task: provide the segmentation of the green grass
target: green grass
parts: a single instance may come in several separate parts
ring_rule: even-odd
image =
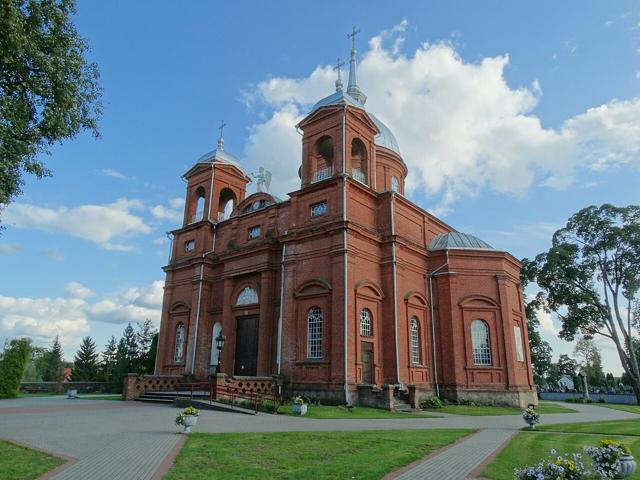
[[[640,405],[614,404],[607,404],[597,403],[593,405],[595,405],[607,408],[623,411],[631,413],[640,414]]]
[[[17,445],[6,441],[0,440],[0,478],[4,480],[29,480],[38,478],[47,472],[65,462],[64,460],[42,452]]]
[[[437,412],[461,415],[477,416],[512,415],[522,415],[523,408],[513,407],[487,406],[446,405],[440,409],[428,410],[430,412]],[[541,402],[536,410],[541,414],[564,413],[575,413],[576,410],[553,403]]]
[[[79,394],[78,398],[82,400],[104,400],[121,401],[122,399],[122,395],[120,394],[115,394],[95,395],[89,396],[87,395],[83,395]]]
[[[20,393],[18,394],[18,398],[43,397],[44,397],[65,395],[67,394],[63,392],[61,393],[56,393],[45,392],[41,393]]]
[[[168,480],[241,479],[339,479],[378,480],[386,474],[414,461],[474,431],[441,429],[437,430],[403,430],[336,432],[237,433],[229,434],[190,434],[187,442],[178,455],[172,468],[164,478]]]
[[[590,422],[567,424],[545,425],[537,426],[536,429],[543,431],[563,432],[572,433],[583,433],[609,435],[621,435],[640,436],[640,419],[636,420],[619,420],[596,422]]]
[[[374,408],[357,406],[350,410],[342,406],[334,406],[308,405],[307,414],[302,418],[327,419],[386,419],[391,418],[395,419],[402,418],[406,419],[425,418],[433,418],[433,416],[421,414],[415,414],[392,411]],[[278,413],[287,415],[300,416],[293,413],[291,405],[284,405],[279,408]]]
[[[595,446],[606,436],[586,434],[570,434],[532,431],[519,433],[509,444],[485,469],[480,476],[484,478],[499,480],[513,480],[513,468],[529,465],[534,465],[548,456],[551,449],[555,449],[558,454],[581,452],[584,446]],[[637,459],[640,455],[640,437],[627,437],[622,440],[631,448],[633,454]],[[630,479],[640,479],[640,471],[637,471]]]

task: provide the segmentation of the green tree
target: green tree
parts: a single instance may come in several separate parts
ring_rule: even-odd
[[[152,352],[153,341],[157,334],[157,330],[148,318],[144,323],[138,325],[138,330],[136,334],[136,339],[138,354],[136,373],[143,374],[153,373],[155,358],[155,350]],[[156,349],[157,347],[157,339],[156,341]]]
[[[47,351],[44,347],[39,347],[31,346],[29,359],[27,367],[25,371],[23,381],[28,382],[37,382],[42,381],[44,357]]]
[[[544,307],[555,313],[562,322],[561,338],[572,341],[578,333],[590,338],[599,335],[611,340],[615,346],[623,369],[630,379],[636,397],[640,402],[640,372],[637,356],[632,344],[638,325],[638,294],[640,284],[640,206],[618,207],[608,204],[599,207],[591,206],[581,210],[570,218],[566,226],[553,235],[552,248],[536,257],[533,276],[544,292]]]
[[[43,357],[43,370],[42,375],[43,381],[60,381],[63,373],[63,351],[57,334],[52,344],[51,349],[46,352]]]
[[[18,396],[21,382],[28,363],[31,346],[30,340],[26,338],[10,340],[0,356],[0,398],[14,398]]]
[[[100,366],[100,370],[103,381],[110,382],[112,378],[116,364],[117,360],[117,342],[115,337],[111,336],[110,340],[105,347],[105,349],[102,353],[102,360]]]
[[[73,370],[73,381],[93,381],[97,380],[98,374],[98,359],[99,355],[96,349],[96,344],[90,336],[88,336],[83,338],[80,347],[75,356]]]
[[[122,384],[124,376],[128,373],[137,373],[139,364],[139,349],[136,334],[130,322],[125,329],[121,338],[118,343],[116,354],[116,360],[111,382],[113,391],[120,392],[122,389]]]
[[[19,194],[24,183],[23,174],[33,174],[40,178],[51,174],[37,155],[47,152],[50,145],[73,137],[83,130],[89,130],[98,136],[97,121],[101,113],[98,66],[85,60],[88,50],[87,42],[78,34],[71,18],[76,10],[74,0],[0,0],[0,205],[7,204]]]
[[[605,382],[605,376],[602,367],[601,355],[598,348],[592,340],[582,337],[576,344],[574,351],[574,356],[580,360],[581,360],[580,365],[582,369],[587,376],[587,381],[590,386],[603,386]]]

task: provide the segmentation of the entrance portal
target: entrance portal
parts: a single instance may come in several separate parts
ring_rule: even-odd
[[[373,344],[369,342],[361,342],[361,351],[362,373],[362,382],[366,384],[374,385],[373,353]]]
[[[258,316],[247,316],[236,318],[236,335],[235,356],[234,375],[241,376],[257,376],[258,331]]]

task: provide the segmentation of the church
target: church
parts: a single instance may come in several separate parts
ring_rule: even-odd
[[[235,379],[278,379],[283,396],[302,395],[335,404],[369,405],[385,389],[396,395],[410,395],[414,404],[430,394],[452,401],[464,400],[518,406],[537,404],[528,341],[519,260],[472,235],[459,232],[405,197],[405,181],[409,173],[393,132],[365,106],[367,97],[358,85],[355,35],[346,90],[338,73],[334,93],[318,101],[297,127],[302,134],[301,163],[290,167],[298,170],[301,186],[284,201],[268,192],[268,171],[257,175],[259,192],[246,196],[247,185],[252,181],[237,158],[225,150],[222,132],[216,149],[202,156],[184,176],[187,186],[183,225],[172,232],[171,257],[164,269],[166,278],[155,374],[207,381],[216,374]]]

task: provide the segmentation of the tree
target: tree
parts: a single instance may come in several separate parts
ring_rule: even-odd
[[[101,113],[99,75],[96,64],[87,62],[88,44],[78,33],[70,18],[76,12],[74,0],[2,0],[0,7],[0,205],[7,205],[22,189],[24,173],[33,174],[39,178],[50,175],[49,169],[37,157],[53,144],[73,137],[83,130],[90,130],[97,136],[97,120]]]
[[[98,359],[99,355],[96,349],[96,344],[90,336],[88,336],[83,338],[79,349],[74,358],[73,377],[73,381],[95,381],[98,376]]]
[[[602,386],[605,382],[605,376],[602,367],[601,355],[598,348],[592,340],[582,337],[576,344],[574,351],[574,355],[579,359],[581,359],[580,365],[587,377],[588,384],[591,386]]]
[[[100,365],[101,375],[104,381],[110,382],[113,375],[117,360],[117,342],[115,337],[111,336],[110,340],[105,347],[105,349],[102,354],[102,361]]]
[[[47,352],[45,348],[31,345],[29,360],[24,375],[23,381],[28,382],[39,382],[43,380],[44,362],[44,358]]]
[[[30,340],[26,338],[10,340],[0,356],[0,398],[14,398],[18,396],[20,386],[29,358],[31,344]]]
[[[63,351],[57,334],[51,348],[43,357],[43,381],[60,381],[63,373]]]
[[[157,331],[150,320],[148,319],[142,324],[138,324],[138,331],[136,334],[136,338],[138,350],[137,368],[136,373],[143,374],[153,373],[155,358],[155,350],[152,352],[153,343],[154,339],[157,335]],[[156,349],[157,347],[157,338],[156,340]]]
[[[544,308],[555,313],[562,322],[561,338],[572,341],[578,333],[592,339],[596,335],[605,337],[614,343],[623,368],[630,378],[636,397],[640,402],[640,371],[635,350],[632,346],[632,340],[637,331],[639,317],[638,294],[640,283],[640,206],[617,207],[606,204],[599,207],[591,206],[583,209],[571,217],[565,227],[555,232],[550,250],[535,257],[534,275],[536,282],[544,290]]]
[[[124,376],[128,373],[132,373],[137,372],[139,359],[139,349],[135,332],[130,322],[125,329],[122,338],[119,340],[116,353],[116,360],[111,381],[113,390],[119,393],[122,389],[122,384]]]
[[[534,297],[529,299],[524,299],[527,322],[527,329],[535,385],[542,386],[549,375],[552,365],[552,349],[549,343],[542,339],[538,329],[540,322],[538,317],[538,313],[542,306],[543,297],[539,294]],[[521,282],[523,291],[532,280],[535,270],[535,265],[527,259],[522,259],[523,266],[521,272]],[[557,383],[558,378],[552,383]]]

